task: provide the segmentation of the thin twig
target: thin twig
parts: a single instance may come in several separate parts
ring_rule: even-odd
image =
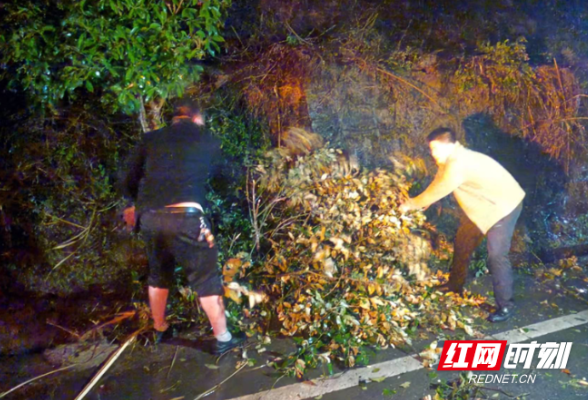
[[[376,70],[381,73],[394,79],[399,81],[412,88],[418,91],[419,92],[428,99],[434,104],[442,110],[445,111],[445,110],[434,98],[429,95],[424,91],[417,86],[406,80],[382,68],[377,67]]]
[[[76,243],[84,237],[86,236],[89,231],[89,227],[85,227],[82,231],[77,234],[66,241],[58,245],[53,247],[51,250],[59,250],[72,245]]]
[[[300,37],[293,29],[286,20],[285,24],[287,28],[299,41],[303,43],[307,43],[308,45],[308,41]]]
[[[48,321],[46,323],[49,325],[53,326],[66,332],[79,339],[81,339],[81,335],[78,334],[68,329]]]
[[[129,345],[136,340],[137,335],[142,332],[146,328],[143,328],[133,334],[130,338],[126,340],[120,348],[113,352],[113,353],[104,365],[80,393],[74,400],[82,400],[91,390],[107,371],[112,365],[120,356]]]
[[[325,299],[337,288],[341,281],[343,277],[343,270],[340,274],[339,278],[337,282],[333,288],[322,298]]]
[[[587,300],[574,291],[566,287],[563,283],[564,282],[560,282],[561,286],[564,290],[564,291],[576,299],[588,304],[588,300]]]
[[[231,27],[237,38],[243,48],[245,48],[245,47],[240,37],[240,36],[235,29],[233,25],[231,25]]]
[[[512,395],[506,392],[501,389],[497,388],[493,388],[482,386],[474,385],[478,388],[482,390],[486,390],[498,392],[505,395],[506,396],[512,398],[524,397],[525,396],[529,394],[527,393],[515,396]]]
[[[87,332],[82,335],[81,340],[86,339],[90,334],[99,330],[107,326],[115,324],[120,322],[126,319],[134,317],[137,313],[137,311],[126,311],[128,312],[119,313],[112,319],[99,325],[92,328]]]
[[[83,226],[69,221],[65,220],[61,218],[48,213],[45,213],[45,215],[49,217],[57,220],[61,222],[81,229],[85,229],[87,228]]]
[[[170,374],[175,363],[177,357],[179,346],[176,346],[175,354],[169,369],[167,375],[166,379],[169,379]]]
[[[231,241],[229,248],[227,252],[227,254],[231,254],[231,250],[236,241],[238,240],[242,233],[241,232],[235,235],[234,235]]]
[[[44,374],[33,378],[26,381],[3,393],[0,394],[0,399],[4,397],[18,389],[32,382],[37,380],[55,373],[70,369],[79,365],[80,364],[73,364],[66,367],[60,368],[58,369]]]
[[[287,374],[283,374],[283,375],[276,379],[276,380],[273,384],[270,390],[273,390],[274,388],[280,380],[286,376],[287,376]]]
[[[182,6],[184,0],[180,0],[180,2],[177,6],[176,8],[175,6],[174,14],[177,14]]]
[[[215,391],[219,388],[226,382],[242,370],[248,365],[247,362],[244,362],[243,365],[232,374],[224,380],[210,389],[202,393],[198,396],[194,400],[199,400]]]

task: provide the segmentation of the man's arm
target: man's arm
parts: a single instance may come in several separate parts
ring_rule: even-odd
[[[142,143],[135,147],[131,153],[127,158],[124,171],[120,181],[120,189],[121,193],[126,200],[130,202],[135,201],[137,197],[140,182],[143,177],[145,158],[145,150]]]
[[[438,201],[451,193],[459,187],[464,182],[463,174],[459,167],[453,163],[451,163],[439,169],[432,183],[418,196],[409,200],[408,205],[410,209],[420,209],[425,208]]]
[[[135,225],[136,221],[135,216],[135,207],[133,204],[137,197],[140,182],[143,177],[145,158],[145,150],[142,143],[135,147],[127,159],[122,178],[120,181],[119,187],[120,191],[124,198],[127,206],[123,212],[123,218],[126,224],[127,229],[131,230]]]

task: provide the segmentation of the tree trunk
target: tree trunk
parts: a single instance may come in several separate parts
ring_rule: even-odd
[[[162,126],[162,120],[161,111],[165,103],[165,99],[159,97],[159,99],[151,101],[145,105],[142,98],[141,101],[141,108],[139,114],[139,121],[142,127],[143,133],[158,129]]]

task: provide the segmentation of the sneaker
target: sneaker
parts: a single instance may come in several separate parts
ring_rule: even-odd
[[[155,334],[153,335],[155,336],[154,343],[157,344],[163,343],[170,340],[171,339],[175,336],[174,332],[171,326],[170,326],[164,331],[162,331],[154,330]]]
[[[499,309],[490,315],[487,320],[492,323],[501,322],[506,320],[510,318],[514,313],[514,308],[510,307],[511,308],[504,307]]]
[[[232,340],[225,342],[221,342],[217,340],[214,340],[215,343],[212,345],[210,350],[212,354],[216,355],[220,355],[225,353],[237,347],[239,347],[246,342],[247,338],[243,332],[238,332],[232,336]]]

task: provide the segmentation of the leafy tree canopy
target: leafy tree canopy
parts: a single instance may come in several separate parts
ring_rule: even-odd
[[[12,85],[20,85],[37,102],[52,106],[65,97],[71,99],[79,95],[81,88],[100,95],[103,102],[117,110],[132,113],[139,111],[142,104],[182,95],[187,85],[197,79],[202,69],[195,61],[220,51],[219,43],[224,41],[221,32],[224,14],[232,0],[168,0],[164,1],[132,0],[69,1],[47,0],[33,0],[6,3],[5,32],[0,38],[0,47],[3,55],[4,73],[10,80]]]

